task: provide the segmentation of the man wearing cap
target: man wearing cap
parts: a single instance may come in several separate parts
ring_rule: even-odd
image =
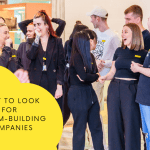
[[[103,76],[107,74],[110,70],[112,63],[113,56],[116,50],[120,45],[121,47],[121,43],[117,34],[111,30],[108,26],[107,22],[108,14],[107,10],[101,7],[97,7],[94,9],[89,13],[86,14],[91,17],[91,21],[93,24],[95,33],[97,34],[97,42],[96,49],[92,51],[92,53],[94,56],[96,60],[97,65],[100,75]],[[99,82],[94,82],[93,85],[93,87],[97,95],[99,102],[100,106],[100,110],[103,110],[104,108],[104,97],[103,95],[104,85]],[[105,147],[105,143],[104,141],[104,145]]]
[[[133,23],[137,24],[140,28],[143,36],[144,42],[144,49],[149,51],[150,49],[150,32],[146,29],[144,28],[142,22],[143,16],[143,12],[141,7],[137,5],[133,5],[129,7],[124,11],[125,17],[125,21],[126,25],[128,23]]]

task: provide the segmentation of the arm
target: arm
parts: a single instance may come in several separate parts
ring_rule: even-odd
[[[59,25],[56,30],[56,34],[59,38],[61,36],[64,30],[66,23],[65,21],[57,18],[52,18],[52,20],[51,21]]]
[[[150,37],[149,35],[146,39],[145,37],[144,44],[144,49],[148,51],[150,50]]]
[[[59,39],[58,46],[59,44],[58,49],[59,47],[58,54],[58,59],[57,74],[57,84],[63,85],[61,84],[63,84],[64,74],[65,66],[65,62],[64,51],[62,43],[62,39]]]
[[[36,36],[36,37],[33,43],[32,44],[31,48],[27,51],[27,58],[31,60],[35,59],[36,58],[38,54],[38,50],[39,44],[41,33],[40,34],[38,30],[35,30]]]
[[[91,83],[95,81],[99,78],[99,75],[95,73],[96,74],[86,73],[86,72],[83,62],[83,61],[80,55],[78,54],[76,55],[75,53],[74,62],[74,66],[76,70],[77,74],[78,76],[79,74],[80,79],[85,82],[88,81],[86,82],[91,82]]]
[[[110,80],[113,79],[114,76],[116,72],[115,63],[115,61],[112,61],[112,65],[111,69],[107,75],[106,76],[106,80]]]
[[[18,24],[18,25],[24,34],[25,36],[27,32],[27,28],[28,24],[29,24],[34,21],[33,20],[33,19],[29,20],[26,20],[19,23]]]
[[[114,54],[117,48],[121,46],[121,43],[118,36],[117,35],[113,37],[109,43],[108,48],[107,46],[106,52],[104,49],[104,55],[103,53],[102,60],[104,60],[105,61],[104,66],[105,67],[110,68],[112,66],[112,62]]]
[[[2,53],[0,57],[0,66],[6,67],[9,61],[9,59],[11,56],[11,48],[7,46],[5,46],[2,51]]]
[[[115,61],[112,61],[112,66],[110,71],[107,75],[103,76],[102,75],[99,79],[99,81],[102,85],[105,81],[105,80],[109,80],[113,79],[114,76],[116,72],[115,63]]]
[[[130,69],[135,73],[139,72],[140,73],[148,77],[150,77],[150,68],[144,68],[143,65],[136,63],[132,61],[131,68]]]

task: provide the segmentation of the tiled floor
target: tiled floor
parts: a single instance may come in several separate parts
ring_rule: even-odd
[[[72,128],[73,120],[71,116],[67,124],[64,128],[62,136],[60,142],[59,146],[59,150],[72,150]],[[102,112],[101,110],[101,115],[103,119],[103,128],[105,136],[106,142],[107,147],[108,145],[108,122],[107,109],[107,105],[105,102],[104,106],[104,110]],[[88,142],[86,140],[86,144],[85,149],[88,150],[93,150],[95,149],[91,149],[91,148]],[[144,150],[143,145],[143,140],[141,140],[141,144],[142,146],[141,150]]]

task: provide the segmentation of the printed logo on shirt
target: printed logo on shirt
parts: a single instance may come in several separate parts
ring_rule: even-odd
[[[95,59],[96,59],[100,60],[103,55],[104,48],[104,44],[106,41],[107,40],[103,40],[101,41],[97,41],[96,49],[90,52],[94,55]]]
[[[139,55],[135,55],[135,57],[140,58],[142,57]]]
[[[16,55],[12,55],[12,57],[16,57]]]

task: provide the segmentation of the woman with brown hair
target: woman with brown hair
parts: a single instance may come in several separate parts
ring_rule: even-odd
[[[108,136],[109,150],[140,150],[141,148],[140,142],[141,144],[140,132],[141,122],[139,106],[135,101],[139,76],[139,73],[133,73],[130,68],[131,63],[132,61],[136,62],[140,66],[142,65],[146,56],[147,52],[144,48],[144,44],[142,35],[140,29],[136,24],[131,23],[124,25],[122,32],[122,46],[116,49],[114,56],[111,69],[109,73],[105,76],[101,76],[99,81],[103,84],[105,80],[112,80],[109,86],[108,91],[107,106],[108,104]]]
[[[64,66],[65,65],[64,52],[62,44],[62,39],[58,38],[54,30],[53,30],[51,22],[48,16],[44,10],[41,10],[35,15],[33,19],[33,23],[35,28],[36,36],[34,41],[30,49],[27,53],[27,57],[31,60],[31,63],[29,69],[29,74],[30,82],[41,86],[50,92],[57,100],[60,106],[61,109],[62,107],[62,102],[61,98],[63,94],[62,87],[63,82]]]
[[[27,70],[29,69],[30,62],[31,62],[26,56],[26,50],[27,52],[30,48],[34,40],[36,35],[35,34],[33,22],[33,19],[29,19],[31,20],[26,20],[19,23],[18,24],[18,25],[24,34],[27,38],[26,42],[22,42],[19,46],[18,50],[17,51],[17,55],[20,62],[23,66],[24,69]],[[55,34],[59,37],[61,36],[64,30],[66,23],[65,21],[57,18],[52,18],[52,19],[49,17],[51,20],[53,22],[57,24],[58,24],[58,26],[55,32],[57,33]]]

